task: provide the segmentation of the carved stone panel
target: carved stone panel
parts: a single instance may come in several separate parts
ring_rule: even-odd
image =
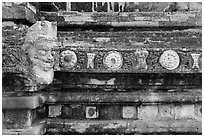
[[[87,64],[87,68],[94,68],[94,59],[96,54],[94,53],[87,53],[88,60]]]
[[[138,63],[136,68],[139,69],[143,69],[147,70],[147,66],[148,68],[146,61],[146,59],[148,55],[148,51],[146,50],[137,50],[135,53],[136,58],[137,56],[137,63]]]
[[[124,106],[122,110],[123,118],[128,119],[135,118],[137,115],[136,107],[132,106]]]
[[[105,56],[103,60],[103,62],[106,68],[107,67],[109,69],[113,70],[117,70],[121,68],[123,64],[123,60],[122,55],[118,52],[111,51],[106,55]]]
[[[160,57],[160,60],[159,61],[161,65],[165,68],[169,70],[173,70],[177,68],[179,66],[180,60],[179,56],[178,55],[175,51],[171,50],[168,50],[164,52],[163,53]]]
[[[94,106],[87,106],[86,109],[86,118],[90,119],[97,118],[98,118],[99,113],[96,107]]]
[[[198,54],[192,53],[191,55],[193,59],[193,64],[192,68],[195,68],[199,69],[200,67],[199,66],[199,62],[200,54]]]
[[[77,61],[77,57],[74,51],[68,50],[64,51],[61,53],[61,65],[64,66],[64,67],[70,69],[68,68],[72,68],[76,65]]]
[[[28,33],[27,33],[24,45],[22,46],[23,50],[27,53],[29,62],[30,62],[30,69],[29,67],[30,75],[31,79],[32,79],[38,84],[48,84],[52,83],[54,75],[54,69],[53,71],[54,62],[54,58],[52,54],[52,48],[56,47],[57,45],[56,41],[57,39],[57,30],[56,23],[45,21],[39,21],[36,23],[28,29]]]

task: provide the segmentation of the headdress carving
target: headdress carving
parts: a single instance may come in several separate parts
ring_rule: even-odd
[[[57,39],[57,27],[56,22],[42,21],[37,21],[36,23],[29,28],[25,39],[25,43],[23,47],[21,47],[25,50],[27,46],[26,44],[33,44],[37,41],[42,38],[49,40],[56,41]]]

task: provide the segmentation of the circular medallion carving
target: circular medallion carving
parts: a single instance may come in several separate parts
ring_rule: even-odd
[[[168,50],[164,52],[163,53],[160,57],[159,62],[163,67],[169,70],[173,70],[177,68],[179,66],[180,60],[179,56],[178,55],[175,51],[171,50]]]
[[[74,51],[68,50],[64,51],[61,53],[61,65],[67,68],[71,68],[75,66],[77,62],[77,57]]]
[[[95,114],[96,110],[94,108],[90,108],[88,111],[89,116],[91,117]]]
[[[111,52],[107,52],[109,53],[104,57],[103,62],[106,68],[114,70],[120,69],[121,68],[123,64],[123,60],[122,56],[119,52],[113,51],[109,51]]]
[[[165,118],[166,117],[172,117],[174,112],[173,111],[172,107],[170,106],[162,106],[161,105],[160,110],[161,117]]]

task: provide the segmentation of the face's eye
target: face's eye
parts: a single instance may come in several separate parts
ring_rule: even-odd
[[[55,51],[52,51],[51,54],[53,56],[55,56]]]
[[[46,55],[46,51],[44,50],[39,50],[37,51],[39,55],[44,56]]]

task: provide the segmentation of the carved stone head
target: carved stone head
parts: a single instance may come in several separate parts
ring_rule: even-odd
[[[34,78],[38,84],[49,84],[53,81],[54,73],[53,67],[54,63],[54,58],[52,54],[52,48],[53,48],[58,45],[57,44],[56,39],[57,41],[57,30],[56,23],[45,21],[39,21],[29,28],[25,41],[23,48],[26,52],[28,56],[28,58],[31,64],[30,66],[31,68],[31,72]]]

